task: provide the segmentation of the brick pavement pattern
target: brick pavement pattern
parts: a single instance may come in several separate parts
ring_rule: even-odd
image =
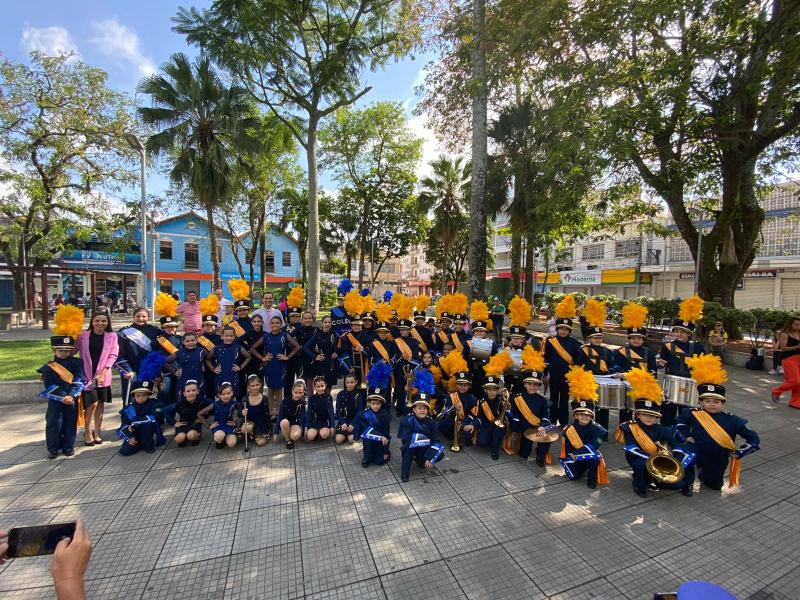
[[[0,443],[0,528],[85,518],[95,544],[86,583],[90,598],[329,599],[456,598],[647,599],[656,591],[674,591],[684,580],[704,579],[726,586],[741,600],[789,600],[800,596],[800,412],[770,402],[769,389],[775,378],[732,367],[728,406],[762,436],[762,451],[744,458],[741,487],[719,493],[698,487],[692,499],[662,490],[643,501],[633,494],[621,447],[613,442],[603,447],[612,485],[591,490],[583,482],[568,482],[557,464],[543,470],[514,456],[492,461],[485,450],[468,448],[457,454],[449,452],[435,471],[425,474],[413,469],[410,483],[399,483],[399,444],[393,440],[390,466],[360,468],[360,445],[335,447],[330,442],[300,443],[290,452],[283,445],[215,450],[206,431],[199,447],[176,448],[172,441],[152,455],[118,456],[118,441],[78,449],[74,457],[47,461],[43,438],[43,404],[5,406]],[[12,560],[0,568],[0,598],[53,598],[48,557]],[[110,415],[104,437],[111,439],[118,420]]]

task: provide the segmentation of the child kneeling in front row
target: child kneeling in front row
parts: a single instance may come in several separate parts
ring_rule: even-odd
[[[286,442],[286,449],[292,449],[294,445],[302,436],[302,426],[304,418],[305,408],[304,398],[306,389],[304,381],[297,379],[292,387],[291,394],[291,398],[285,398],[281,401],[273,432],[275,445],[280,441],[279,434],[281,434]]]
[[[234,398],[234,387],[232,383],[228,382],[223,382],[218,389],[217,399],[210,405],[200,411],[199,416],[203,416],[212,411],[214,420],[211,426],[211,431],[217,450],[226,446],[232,448],[236,446],[237,442],[235,414],[238,406]]]
[[[190,379],[183,382],[182,393],[175,407],[175,430],[174,441],[180,447],[185,447],[189,443],[193,446],[197,446],[201,439],[204,420],[199,414],[201,407],[199,398],[200,392],[200,385],[198,381]]]
[[[562,443],[561,464],[569,480],[577,480],[587,473],[587,484],[590,489],[596,489],[598,482],[598,471],[602,458],[598,451],[603,439],[608,433],[605,428],[593,421],[595,410],[595,403],[591,400],[575,400],[570,403],[574,422],[564,429]],[[600,483],[607,483],[605,479]]]
[[[360,412],[355,427],[356,433],[354,438],[362,440],[362,467],[367,468],[371,463],[382,465],[389,461],[390,457],[389,444],[391,436],[390,429],[391,413],[387,405],[384,395],[390,391],[386,388],[372,388],[367,397],[367,408]]]
[[[134,383],[132,387],[133,402],[120,411],[122,425],[117,431],[117,435],[124,441],[119,453],[124,456],[130,456],[142,450],[148,453],[155,453],[155,446],[162,446],[166,441],[162,433],[161,428],[156,421],[157,400],[153,397],[154,381],[143,381]]]
[[[244,400],[244,405],[242,411],[243,417],[246,417],[246,423],[242,425],[245,435],[253,436],[257,446],[265,446],[269,437],[271,421],[269,411],[269,405],[267,396],[263,394],[263,382],[258,374],[252,374],[248,376],[246,384],[247,394]]]
[[[430,407],[428,394],[418,393],[412,399],[412,414],[401,418],[397,436],[402,440],[402,448],[401,481],[406,483],[409,479],[409,475],[412,462],[416,461],[418,467],[428,470],[433,469],[434,464],[440,461],[444,455],[444,448],[438,439],[438,429],[437,424],[428,414]]]
[[[313,395],[309,398],[305,414],[306,418],[304,424],[306,441],[313,441],[318,438],[322,440],[328,440],[333,432],[336,423],[332,397],[326,392],[327,386],[324,376],[315,376],[312,383],[313,391]]]

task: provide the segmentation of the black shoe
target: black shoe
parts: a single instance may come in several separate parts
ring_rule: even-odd
[[[155,453],[155,449],[153,448],[149,448],[145,451],[149,454]]]
[[[224,448],[225,445],[224,442],[215,442],[216,447],[217,449],[221,449]]]
[[[681,494],[686,497],[692,497],[693,495],[693,490],[692,486],[686,486],[681,489]]]
[[[74,449],[68,449],[70,450],[66,450],[63,452],[65,456],[69,457],[74,455]]]
[[[286,442],[286,448],[289,449],[293,449],[294,447],[294,441],[290,440]]]
[[[587,482],[587,486],[591,489],[596,489],[597,487],[597,483],[593,482]]]
[[[634,484],[633,489],[636,495],[642,498],[646,498],[647,496],[646,490],[640,489]]]
[[[184,441],[177,444],[178,447],[186,447],[187,443],[188,442]]]
[[[369,464],[369,462],[365,460],[362,460],[361,466],[364,468],[368,468]]]
[[[401,478],[401,482],[404,483],[408,482],[409,480],[409,476],[407,475],[402,475]]]
[[[195,440],[192,440],[190,443],[191,446],[195,446],[199,445],[200,441],[199,439]]]
[[[496,461],[497,460],[499,459],[499,454],[497,453],[492,453],[491,455],[491,459]]]
[[[58,454],[57,452],[49,452],[48,455],[48,459],[53,459],[57,458]]]
[[[545,460],[542,458],[537,458],[536,461],[535,460],[537,466],[541,467],[545,467]]]

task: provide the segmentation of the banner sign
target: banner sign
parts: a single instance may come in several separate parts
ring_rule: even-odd
[[[599,270],[588,270],[586,271],[564,271],[560,272],[560,278],[562,286],[574,286],[597,285],[601,285],[602,281],[602,272]]]

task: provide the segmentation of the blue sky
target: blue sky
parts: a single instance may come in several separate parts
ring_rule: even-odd
[[[0,51],[4,57],[16,61],[26,61],[29,50],[37,49],[50,53],[65,50],[76,51],[84,62],[105,69],[109,74],[109,86],[133,96],[140,78],[153,72],[175,52],[195,53],[195,49],[188,46],[181,35],[172,32],[170,20],[180,6],[206,6],[208,2],[175,2],[171,0],[139,0],[135,2],[116,0],[71,2],[47,0],[35,0],[27,2],[4,2],[3,18],[0,22]],[[410,112],[415,103],[413,87],[430,56],[419,56],[415,59],[407,58],[375,73],[367,72],[362,78],[374,88],[359,104],[367,104],[380,100],[404,101]],[[419,173],[426,174],[425,163],[439,154],[440,150],[432,133],[424,127],[424,117],[412,117],[410,123],[412,130],[425,139],[423,163]],[[166,191],[166,181],[152,168],[148,174],[148,189],[154,193]],[[335,187],[326,174],[321,173],[321,185],[329,190]],[[130,196],[135,198],[137,190],[130,190]]]

